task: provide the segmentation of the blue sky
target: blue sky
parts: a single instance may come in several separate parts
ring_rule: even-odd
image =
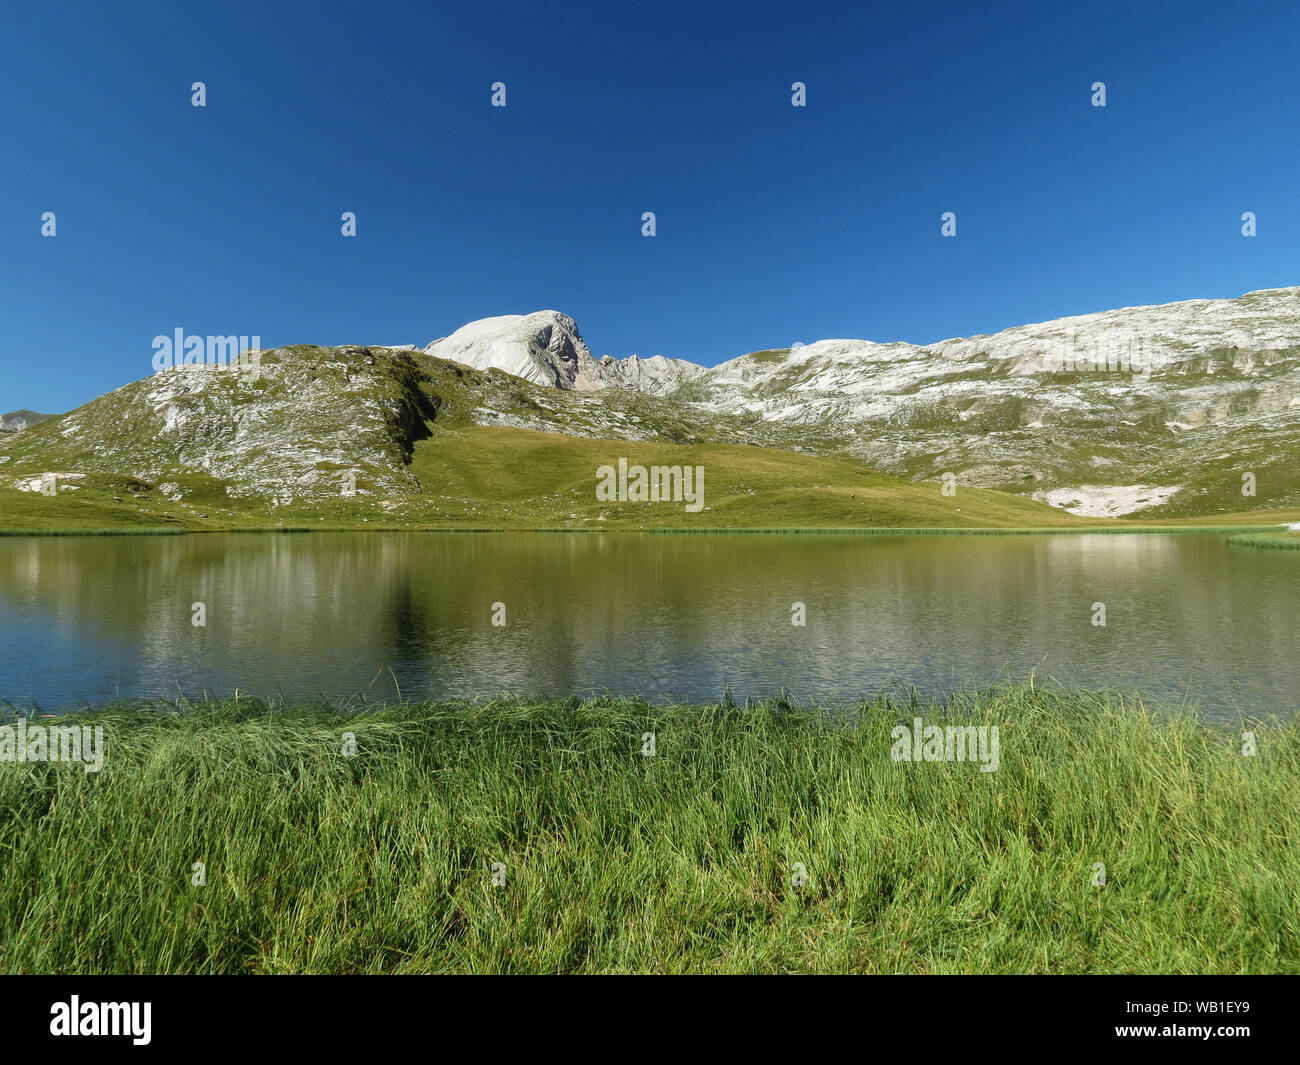
[[[607,3],[60,3],[7,0],[0,12],[0,242],[6,255],[0,297],[0,409],[66,410],[148,372],[157,334],[257,334],[265,347],[288,343],[426,343],[475,318],[554,307],[573,316],[595,354],[675,355],[710,365],[744,352],[831,337],[927,342],[1112,307],[1240,293],[1298,283],[1300,134],[1300,15],[1282,5],[1029,4]],[[957,237],[940,237],[942,212],[957,213]],[[192,82],[206,82],[207,108],[190,106]],[[357,212],[357,237],[340,235],[342,212]],[[791,107],[792,82],[807,83],[807,107]],[[1092,82],[1106,82],[1107,107],[1090,106]],[[656,212],[657,236],[641,236],[641,212]],[[1241,236],[1242,212],[1256,212],[1258,236]],[[507,107],[489,106],[494,81],[506,83]],[[42,212],[56,212],[57,236],[41,237]]]

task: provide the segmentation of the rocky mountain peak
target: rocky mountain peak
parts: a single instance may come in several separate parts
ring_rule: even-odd
[[[20,409],[0,415],[0,432],[18,432],[47,419],[52,416],[25,409]]]
[[[425,353],[483,370],[497,369],[537,384],[582,391],[593,391],[605,386],[603,376],[597,363],[581,336],[573,319],[554,310],[542,310],[523,315],[505,315],[471,322],[451,334],[426,346]]]
[[[525,315],[498,316],[469,323],[449,336],[426,346],[425,353],[483,370],[495,368],[540,385],[575,391],[594,391],[608,388],[625,389],[661,396],[675,392],[681,385],[706,372],[705,368],[684,360],[655,355],[645,359],[634,354],[620,359],[609,354],[595,359],[571,317],[553,310],[544,310]]]

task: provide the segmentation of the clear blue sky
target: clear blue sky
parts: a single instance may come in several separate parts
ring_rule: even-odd
[[[595,354],[667,354],[710,364],[753,350],[831,337],[927,342],[1112,307],[1241,293],[1300,282],[1295,250],[1300,239],[1300,17],[1292,5],[1089,3],[387,3],[59,3],[6,0],[0,11],[0,243],[2,247],[0,407],[63,411],[149,372],[156,334],[259,334],[265,347],[288,343],[426,343],[475,318],[553,307],[574,316]],[[957,212],[957,237],[940,237],[940,214]],[[358,236],[340,236],[341,212],[357,212]],[[490,107],[492,82],[507,83],[507,108]],[[1258,237],[1241,237],[1241,213],[1257,213]],[[192,82],[207,83],[207,108],[190,106]],[[1092,82],[1106,82],[1108,107],[1090,106]],[[41,212],[57,213],[57,237],[41,237]],[[807,108],[790,106],[793,81],[807,83]],[[658,236],[641,236],[641,213],[656,212]]]

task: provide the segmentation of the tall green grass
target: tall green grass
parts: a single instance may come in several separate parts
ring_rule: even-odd
[[[1300,549],[1300,534],[1290,532],[1284,533],[1273,532],[1260,535],[1244,535],[1228,537],[1227,544],[1237,546],[1277,549]]]
[[[0,537],[70,536],[102,536],[125,535],[137,536],[148,535],[182,535],[188,530],[176,527],[164,528],[142,527],[101,528],[85,527],[87,528],[66,528],[0,529]]]
[[[920,536],[990,536],[1130,534],[1199,534],[1249,531],[1265,535],[1233,535],[1227,542],[1245,546],[1300,547],[1300,538],[1293,534],[1266,535],[1273,525],[1143,525],[1125,526],[1013,528],[841,527],[701,528],[661,527],[632,528],[554,527],[523,528],[452,526],[442,528],[383,525],[378,524],[361,526],[273,526],[223,529],[146,528],[26,529],[0,529],[0,537],[90,536],[125,535],[177,535],[213,533],[286,534],[350,532],[371,533],[411,532],[440,533],[513,533],[522,532],[552,534],[634,534],[730,535],[734,534],[789,535]]]
[[[124,704],[62,721],[105,726],[108,760],[98,775],[71,764],[0,763],[0,968],[9,973],[578,972],[1300,972],[1300,727],[1290,721],[1217,729],[1113,696],[1011,687],[928,705],[915,697],[829,712],[788,704],[657,707],[634,699],[403,704],[358,712],[343,706],[275,706],[251,700],[172,705]],[[913,720],[999,725],[1001,769],[982,773],[977,763],[893,762],[890,729]],[[1241,730],[1254,730],[1259,755],[1242,756]],[[206,863],[206,885],[191,884],[193,862]],[[492,886],[492,863],[504,863],[505,885]],[[341,754],[347,731],[356,736],[356,756]],[[654,733],[656,754],[642,755],[645,732]],[[1094,863],[1105,863],[1105,886],[1094,886]]]

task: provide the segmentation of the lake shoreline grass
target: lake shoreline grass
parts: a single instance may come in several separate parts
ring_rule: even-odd
[[[204,702],[129,702],[56,719],[60,725],[104,726],[107,755],[101,773],[64,763],[0,763],[0,964],[8,973],[542,972],[1189,973],[1300,972],[1300,812],[1300,728],[1293,719],[1212,726],[1119,696],[1015,685],[928,702],[914,693],[832,711],[780,701],[659,706],[634,698],[293,706],[245,698]],[[1000,727],[1000,763],[894,761],[895,727],[911,728],[917,716],[926,724]],[[1251,731],[1258,754],[1243,755],[1243,730]]]
[[[1271,541],[1288,539],[1286,534],[1272,535],[1278,524],[1167,524],[1146,523],[1124,526],[1107,523],[1094,526],[978,527],[706,527],[695,528],[665,527],[495,527],[347,525],[325,526],[260,526],[217,528],[104,528],[0,529],[0,537],[147,536],[208,535],[230,533],[272,534],[333,533],[462,533],[477,534],[530,533],[715,535],[720,534],[889,536],[894,535],[953,535],[998,536],[1072,534],[1148,534],[1169,533],[1192,534],[1264,534],[1257,539],[1243,535],[1229,541],[1248,546],[1295,546]]]
[[[1300,549],[1300,535],[1295,532],[1268,532],[1261,530],[1250,530],[1260,535],[1242,535],[1229,537],[1227,543],[1234,546],[1273,549]]]

